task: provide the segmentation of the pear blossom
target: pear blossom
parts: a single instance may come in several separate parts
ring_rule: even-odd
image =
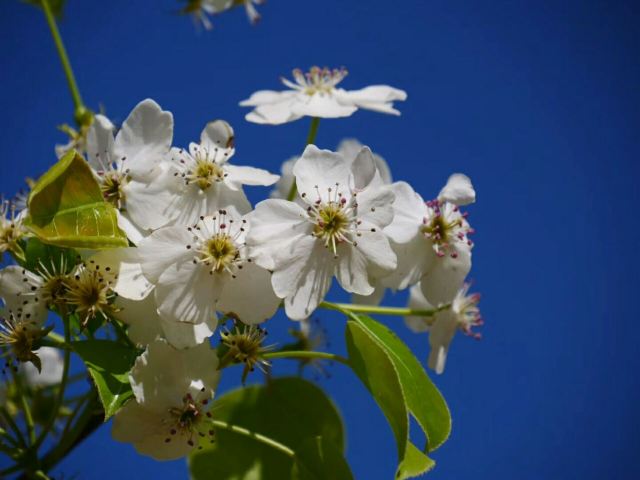
[[[236,5],[243,4],[250,22],[254,25],[262,18],[254,6],[264,3],[264,0],[188,0],[188,5],[183,8],[181,12],[192,14],[194,19],[197,23],[201,23],[206,30],[210,30],[214,27],[207,16],[218,14],[230,9]]]
[[[334,275],[345,290],[364,295],[371,294],[374,290],[369,278],[371,269],[389,274],[396,266],[396,258],[382,229],[393,219],[393,194],[389,188],[381,185],[370,150],[365,148],[354,162],[347,162],[342,155],[309,144],[293,168],[299,195],[307,209],[294,202],[278,199],[269,199],[259,203],[250,216],[252,227],[247,236],[247,242],[255,256],[257,264],[273,272],[271,280],[276,296],[283,298],[287,315],[296,320],[307,318],[325,297]]]
[[[46,346],[39,348],[36,352],[42,364],[41,372],[32,364],[28,363],[19,365],[26,382],[30,387],[45,387],[55,385],[60,383],[62,379],[64,367],[64,362],[59,350],[55,348]]]
[[[182,457],[206,441],[213,442],[214,432],[208,419],[212,417],[209,409],[219,377],[217,355],[207,343],[191,349],[176,350],[161,339],[150,343],[145,353],[138,357],[129,375],[129,379],[135,398],[127,403],[116,415],[113,422],[112,435],[115,440],[132,444],[139,453],[160,460],[170,460]]]
[[[95,265],[99,270],[111,272],[113,280],[110,284],[110,288],[117,296],[113,301],[113,308],[110,314],[113,318],[123,322],[129,326],[127,333],[130,339],[136,344],[145,346],[159,338],[164,338],[173,346],[177,348],[186,348],[203,342],[207,338],[211,336],[215,330],[217,322],[215,318],[211,319],[199,324],[171,321],[159,316],[154,294],[154,285],[149,282],[144,275],[139,260],[137,248],[106,249],[89,257],[87,261],[90,265]]]
[[[19,211],[15,203],[0,199],[0,261],[4,258],[4,253],[9,252],[17,253],[18,255],[23,254],[19,241],[27,232],[23,222],[25,215],[24,211]]]
[[[281,82],[290,90],[279,91],[265,90],[257,91],[247,99],[240,102],[241,106],[254,107],[254,110],[246,115],[246,120],[256,123],[277,125],[293,121],[306,116],[326,118],[348,117],[360,108],[396,115],[401,113],[393,107],[393,101],[404,101],[407,97],[406,92],[386,85],[374,85],[359,90],[349,91],[336,87],[348,75],[345,68],[335,69],[312,67],[307,74],[298,69],[293,70],[294,82],[282,77]]]
[[[28,322],[33,322],[34,326],[39,327],[45,323],[47,318],[47,307],[57,288],[53,284],[49,285],[46,280],[36,274],[17,265],[10,265],[0,271],[0,298],[3,302],[6,310]]]
[[[433,317],[421,317],[411,316],[405,317],[405,322],[410,329],[416,333],[429,332],[430,351],[428,366],[439,374],[443,373],[450,343],[458,330],[473,338],[480,339],[482,334],[472,331],[473,327],[484,325],[477,306],[480,299],[480,294],[467,295],[471,284],[467,283],[457,292],[449,308],[435,313]],[[424,296],[419,284],[415,284],[410,290],[409,308],[417,310],[430,310],[434,308]]]
[[[181,322],[197,325],[205,324],[210,326],[212,333],[216,325],[216,310],[250,324],[262,322],[273,316],[280,302],[272,290],[269,271],[256,265],[251,252],[245,245],[246,233],[251,227],[247,218],[234,216],[221,209],[216,215],[204,217],[193,227],[170,226],[159,229],[141,242],[138,253],[143,273],[155,287],[154,294],[160,317],[168,321]]]
[[[440,193],[438,199],[426,202],[405,182],[396,182],[391,187],[395,195],[394,210],[394,220],[385,230],[391,241],[392,247],[398,258],[398,268],[390,275],[381,279],[377,287],[384,288],[403,289],[420,281],[425,297],[434,305],[450,302],[462,284],[471,267],[471,252],[473,244],[469,238],[473,230],[459,207],[475,200],[475,192],[468,178],[460,174],[454,174]],[[377,292],[377,299],[381,298],[381,292]]]
[[[281,175],[270,195],[271,198],[278,198],[287,199],[290,190],[294,182],[293,167],[299,156],[294,156],[285,161],[281,167]],[[337,153],[341,154],[348,163],[353,163],[364,146],[357,139],[343,139],[338,146]],[[388,184],[392,183],[391,173],[388,165],[384,158],[372,151],[372,156],[383,183]]]
[[[163,204],[163,209],[172,219],[174,225],[183,225],[195,223],[199,217],[223,209],[236,216],[244,215],[251,210],[251,206],[242,189],[242,185],[267,186],[274,184],[279,177],[259,168],[231,165],[228,160],[235,154],[233,128],[226,122],[219,120],[206,124],[201,134],[200,144],[191,143],[188,150],[174,148],[169,156],[171,165],[167,173],[170,197],[155,200]]]
[[[138,242],[151,230],[167,224],[171,219],[162,208],[170,199],[171,193],[161,181],[163,172],[162,161],[170,150],[173,134],[173,117],[170,112],[162,110],[158,104],[149,98],[138,104],[129,115],[115,136],[113,124],[103,115],[97,114],[87,134],[86,147],[88,161],[95,173],[105,199],[118,209],[118,224],[134,244]]]

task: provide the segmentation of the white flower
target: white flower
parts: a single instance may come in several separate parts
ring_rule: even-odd
[[[189,4],[183,10],[183,12],[193,14],[195,22],[200,22],[206,30],[210,30],[214,27],[207,16],[217,14],[230,9],[239,4],[244,4],[247,15],[252,24],[257,23],[261,17],[254,5],[261,5],[265,0],[189,0]]]
[[[481,334],[473,331],[472,327],[484,325],[477,305],[480,299],[480,294],[467,295],[470,285],[466,283],[456,294],[449,309],[443,310],[430,317],[419,317],[413,316],[405,317],[405,322],[410,329],[417,333],[429,331],[430,352],[428,363],[429,367],[440,374],[444,371],[449,345],[458,329],[467,335],[477,339],[481,338]],[[416,310],[430,310],[434,307],[425,298],[419,285],[414,285],[410,290],[409,308]]]
[[[118,223],[132,242],[137,243],[151,230],[167,224],[170,219],[162,208],[171,199],[171,193],[161,181],[163,171],[161,162],[170,150],[173,134],[173,117],[171,113],[163,110],[150,98],[138,104],[129,115],[115,137],[113,124],[104,116],[96,115],[87,136],[87,157],[98,178],[104,198],[118,209]]]
[[[50,301],[49,293],[54,287],[47,284],[46,280],[36,274],[16,265],[10,265],[0,271],[0,298],[4,303],[6,310],[12,313],[15,317],[31,323],[36,327],[41,327],[46,321],[48,312],[47,306]]]
[[[306,210],[296,203],[278,199],[269,199],[258,204],[255,211],[250,215],[252,227],[246,239],[258,264],[274,272],[271,279],[276,295],[285,299],[286,312],[290,318],[298,320],[308,317],[323,299],[329,288],[334,274],[345,290],[365,295],[371,294],[374,290],[369,280],[369,271],[373,269],[388,273],[396,267],[396,258],[382,229],[391,222],[393,194],[388,187],[379,186],[379,176],[369,149],[365,148],[354,162],[347,162],[340,154],[308,145],[293,169],[300,198],[306,203]]]
[[[312,67],[307,74],[298,69],[293,71],[294,82],[282,77],[282,83],[291,89],[283,91],[262,90],[255,92],[250,98],[240,102],[241,106],[256,107],[245,118],[250,122],[275,125],[293,121],[306,116],[325,118],[349,117],[359,108],[397,115],[401,114],[393,106],[393,101],[403,101],[408,97],[404,91],[385,85],[370,86],[360,90],[348,91],[337,87],[347,74],[346,69],[333,69]]]
[[[184,322],[196,325],[209,325],[211,334],[216,326],[216,310],[239,319],[248,324],[260,323],[273,316],[280,302],[273,292],[270,282],[270,273],[253,262],[252,255],[245,245],[246,230],[251,228],[246,218],[232,216],[223,210],[214,216],[204,217],[193,227],[164,227],[154,232],[141,243],[138,252],[144,274],[155,286],[155,298],[160,316],[164,319],[175,322]],[[179,341],[174,336],[180,332],[173,332],[172,341]]]
[[[39,357],[42,364],[42,368],[40,372],[32,363],[20,364],[20,368],[24,375],[26,383],[32,387],[44,387],[59,384],[62,378],[64,367],[64,363],[59,350],[55,348],[45,346],[38,349],[36,352]]]
[[[208,410],[218,381],[219,374],[217,370],[218,360],[216,353],[208,344],[185,350],[178,350],[159,340],[149,344],[147,351],[138,358],[128,377],[136,399],[128,402],[116,415],[113,423],[112,436],[118,441],[131,443],[139,453],[150,456],[158,460],[170,460],[185,456],[203,441],[213,441],[213,431],[209,421],[211,414]]]
[[[22,249],[19,244],[19,240],[28,232],[22,223],[26,215],[26,211],[18,212],[15,203],[0,199],[0,261],[2,261],[5,252],[14,252],[21,253]]]
[[[274,184],[279,177],[261,169],[245,166],[233,166],[227,161],[235,154],[233,130],[228,123],[219,120],[207,124],[201,134],[200,144],[190,143],[189,151],[174,148],[171,153],[171,166],[167,174],[171,181],[171,196],[163,208],[171,217],[175,225],[186,225],[195,223],[201,215],[209,215],[221,209],[226,210],[234,216],[244,215],[251,210],[251,206],[242,189],[243,185],[259,185],[266,186]],[[163,197],[159,202],[166,202]]]
[[[394,221],[384,230],[391,240],[392,246],[398,258],[398,268],[389,276],[381,280],[380,285],[396,289],[403,289],[420,281],[425,297],[434,305],[450,302],[462,284],[471,267],[471,255],[472,243],[468,236],[473,231],[466,219],[466,215],[460,212],[459,206],[443,199],[464,200],[476,197],[471,184],[465,176],[453,176],[441,193],[441,200],[426,202],[405,182],[398,182],[392,185],[395,194],[394,211]],[[468,181],[466,189],[454,189],[452,184],[459,184],[462,177]]]
[[[271,198],[278,198],[287,199],[290,189],[294,182],[293,167],[299,157],[295,156],[285,161],[281,167],[281,175],[270,195]],[[364,147],[357,139],[343,139],[338,146],[337,153],[341,154],[347,163],[353,163]],[[390,184],[392,181],[391,172],[385,160],[378,154],[371,152],[383,184]]]

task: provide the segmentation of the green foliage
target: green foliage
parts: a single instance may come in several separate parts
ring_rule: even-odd
[[[72,343],[73,349],[82,359],[95,383],[102,404],[105,412],[105,421],[117,412],[133,395],[128,376],[129,372],[133,365],[138,353],[135,349],[107,340],[86,340]]]
[[[44,267],[48,270],[56,269],[56,271],[60,271],[58,267],[65,266],[65,272],[69,272],[76,263],[78,258],[78,254],[75,250],[63,248],[45,244],[36,237],[31,237],[26,240],[24,251],[25,253],[25,261],[23,266],[31,271],[35,271]]]
[[[412,414],[425,433],[428,439],[428,447],[425,452],[434,450],[446,440],[450,432],[451,424],[449,411],[443,398],[411,351],[391,330],[367,316],[351,314],[347,326],[346,336],[350,363],[354,371],[374,397],[389,422],[396,439],[399,461],[396,478],[402,479],[417,476],[432,468],[436,464],[411,443],[409,436],[409,414]]]
[[[349,480],[351,476],[342,455],[344,448],[344,431],[339,413],[323,391],[311,383],[299,378],[286,377],[274,379],[264,386],[257,385],[235,390],[219,398],[214,404],[212,410],[215,419],[239,426],[269,438],[295,451],[300,447],[300,453],[295,460],[281,451],[245,435],[221,429],[216,430],[217,442],[203,450],[195,451],[190,457],[189,463],[192,479],[242,480],[299,479],[331,478],[335,480]],[[332,475],[328,477],[322,472],[332,471]]]
[[[321,437],[316,437],[305,440],[296,450],[295,453],[296,458],[292,470],[291,480],[302,480],[351,479],[353,478],[349,467],[341,451],[330,441]]]
[[[67,0],[48,0],[49,5],[52,12],[54,16],[58,19],[62,17],[63,11],[66,1]],[[21,0],[25,3],[33,5],[42,8],[42,0]]]
[[[72,149],[55,164],[37,181],[30,195],[28,205],[30,215],[26,222],[27,227],[45,243],[64,247],[97,249],[129,246],[126,236],[118,227],[116,211],[113,206],[104,201],[98,182],[86,161]]]

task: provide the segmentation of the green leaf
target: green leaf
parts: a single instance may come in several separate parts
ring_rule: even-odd
[[[232,391],[215,401],[212,410],[215,419],[224,421],[267,437],[295,451],[306,439],[320,437],[334,446],[334,450],[341,454],[344,449],[344,433],[340,415],[330,400],[320,388],[300,378],[287,377],[274,379],[264,386],[256,385]],[[203,450],[196,451],[188,458],[192,480],[214,479],[219,480],[269,480],[273,479],[284,480],[292,478],[293,459],[284,453],[256,440],[241,434],[216,428],[216,442]],[[304,451],[304,457],[312,459],[314,454]],[[343,477],[331,477],[339,480]]]
[[[96,385],[100,399],[105,411],[105,421],[115,414],[133,395],[128,376],[138,354],[136,350],[109,340],[90,340],[86,341],[72,342],[73,349],[81,357]]]
[[[49,271],[54,270],[60,272],[60,267],[64,266],[64,272],[68,273],[76,263],[78,258],[78,253],[72,249],[63,248],[45,244],[36,237],[32,237],[27,239],[25,247],[25,262],[23,266],[31,271],[36,271],[45,268]]]
[[[25,222],[28,228],[45,243],[64,247],[98,249],[128,246],[127,236],[118,228],[116,211],[113,206],[104,201],[98,182],[86,161],[74,151],[70,151],[55,164],[39,179],[33,188],[28,201],[29,216]]]
[[[409,436],[409,410],[407,406],[407,396],[401,381],[401,377],[389,351],[381,345],[362,323],[354,319],[347,323],[346,339],[351,367],[373,396],[383,412],[392,429],[396,442],[398,454],[398,466],[395,478],[402,480],[420,475],[434,467],[435,463],[411,443]]]
[[[444,398],[430,379],[419,361],[407,346],[397,336],[391,329],[369,317],[364,315],[351,315],[352,321],[356,322],[387,352],[397,371],[405,396],[407,408],[417,421],[427,436],[429,452],[435,450],[447,440],[451,431],[451,421],[450,412]]]
[[[62,15],[64,6],[65,6],[66,0],[49,0],[49,5],[54,16],[61,19]],[[41,0],[22,0],[23,2],[42,8]]]
[[[316,437],[305,440],[302,444],[295,452],[296,457],[294,463],[292,471],[292,480],[323,480],[327,479],[340,480],[352,480],[353,478],[351,471],[341,451],[337,449],[333,443],[321,437]]]

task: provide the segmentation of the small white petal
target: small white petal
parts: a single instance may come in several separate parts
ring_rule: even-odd
[[[140,244],[137,252],[144,275],[151,283],[156,284],[162,273],[173,263],[187,261],[194,256],[192,251],[185,247],[193,242],[193,235],[184,227],[164,227],[154,232],[143,240]]]
[[[410,241],[420,234],[420,230],[424,218],[427,212],[426,206],[423,200],[411,187],[407,182],[397,182],[392,185],[392,189],[395,195],[395,199],[393,204],[394,216],[393,220],[385,229],[385,233],[394,241],[398,243],[405,243]]]
[[[201,134],[201,146],[209,150],[217,148],[220,149],[229,149],[231,153],[228,157],[232,156],[234,139],[234,131],[230,124],[222,120],[216,120],[207,124]]]
[[[435,258],[430,269],[422,279],[421,284],[423,293],[426,299],[434,305],[438,305],[450,302],[462,286],[465,278],[469,272],[471,267],[471,253],[470,248],[463,245],[456,250],[458,254],[457,258],[453,258],[449,255],[439,258]]]
[[[180,264],[173,264],[166,269],[160,277],[155,290],[155,296],[160,316],[166,320],[196,324],[206,322],[216,317],[215,310],[215,304],[221,292],[219,274],[210,274],[210,269],[203,265],[195,265],[190,261]]]
[[[351,105],[344,105],[338,102],[335,97],[325,94],[316,94],[309,96],[303,94],[298,96],[295,102],[291,104],[291,111],[294,115],[315,117],[320,118],[338,118],[351,116],[358,108]]]
[[[476,198],[476,194],[470,179],[464,174],[457,173],[450,176],[446,184],[440,192],[437,199],[443,202],[449,202],[459,206],[467,205],[475,202]]]
[[[335,197],[336,189],[344,194],[350,193],[348,189],[350,184],[351,170],[350,165],[340,154],[326,150],[320,150],[314,145],[308,145],[300,158],[294,165],[293,172],[296,178],[297,188],[300,195],[305,194],[305,201],[311,204],[316,201],[319,193],[324,201],[328,200],[329,191],[333,192],[330,197]]]
[[[247,166],[226,165],[224,169],[228,176],[225,180],[232,189],[236,190],[242,188],[242,185],[263,186],[267,186],[272,185],[278,181],[279,177],[280,176],[272,174],[265,170]]]
[[[126,158],[125,163],[126,167],[136,174],[144,176],[149,174],[157,165],[163,157],[170,150],[173,134],[173,117],[171,112],[163,111],[157,103],[149,98],[138,104],[132,111],[123,124],[115,139],[114,150],[117,159]]]
[[[229,280],[225,286],[217,306],[218,310],[224,313],[234,313],[244,324],[256,324],[267,320],[275,314],[281,301],[275,294],[271,285],[271,273],[251,262],[245,262],[242,269],[236,273],[236,278]]]

